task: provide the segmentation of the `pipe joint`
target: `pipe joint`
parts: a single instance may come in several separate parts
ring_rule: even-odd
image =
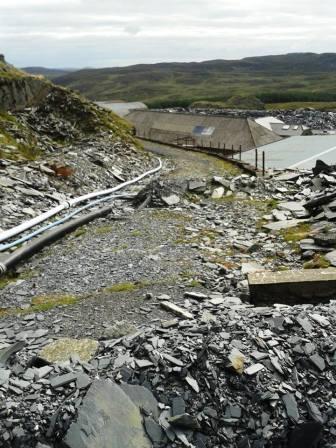
[[[0,262],[0,274],[3,274],[7,272],[7,266],[5,264]]]

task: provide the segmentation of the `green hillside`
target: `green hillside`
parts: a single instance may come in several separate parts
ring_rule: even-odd
[[[198,63],[165,63],[141,65],[118,68],[86,69],[75,72],[56,78],[55,82],[79,91],[91,99],[98,100],[108,100],[115,99],[129,101],[143,101],[153,107],[158,106],[187,105],[196,101],[221,101],[226,102],[229,98],[239,95],[255,96],[265,103],[281,103],[309,101],[336,101],[336,53],[315,54],[310,52],[275,56],[252,57],[239,60],[217,60]]]
[[[51,80],[55,79],[55,78],[67,75],[67,74],[72,72],[75,70],[67,69],[57,69],[53,68],[37,67],[25,67],[21,69],[27,73],[34,75],[42,75]]]

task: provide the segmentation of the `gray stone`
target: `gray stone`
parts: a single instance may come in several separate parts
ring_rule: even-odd
[[[180,397],[175,397],[172,402],[172,415],[174,416],[184,414],[185,412],[186,405],[184,400],[183,398],[179,396]]]
[[[76,381],[78,374],[76,373],[68,373],[66,374],[57,376],[50,379],[50,383],[53,388],[61,387],[70,383]]]
[[[223,297],[215,297],[211,299],[210,300],[209,302],[213,305],[216,306],[223,304],[225,302],[225,298]]]
[[[146,413],[150,414],[155,418],[159,418],[159,412],[158,405],[157,401],[151,391],[145,387],[136,385],[131,385],[126,383],[120,385],[121,388],[128,396],[139,408],[144,409]]]
[[[205,181],[191,180],[188,184],[188,188],[190,191],[203,192],[206,190],[207,185]]]
[[[4,369],[0,368],[0,386],[1,386],[8,383],[10,375],[11,375],[11,371],[9,370]]]
[[[186,381],[195,392],[198,393],[200,391],[199,386],[196,380],[189,375],[185,378]]]
[[[263,364],[258,363],[248,367],[248,368],[245,369],[245,373],[248,375],[253,375],[266,368],[265,367]]]
[[[177,315],[183,317],[187,319],[193,319],[194,316],[189,312],[171,302],[166,301],[162,301],[160,306],[167,310],[172,312]]]
[[[190,415],[191,414],[184,413],[184,414],[173,416],[168,419],[169,422],[172,426],[180,428],[189,429],[197,429],[201,428],[196,418]]]
[[[305,332],[310,333],[313,331],[313,327],[307,319],[303,319],[298,317],[296,320],[304,330]]]
[[[293,394],[288,393],[283,396],[282,399],[286,409],[287,416],[296,423],[298,423],[300,417],[298,409],[297,403]]]
[[[143,359],[135,359],[135,361],[137,365],[140,369],[142,368],[146,368],[154,365],[153,364],[151,361]]]
[[[161,198],[164,203],[169,206],[175,205],[179,203],[180,201],[180,200],[179,196],[175,194],[172,194],[168,196],[162,196]]]
[[[316,313],[311,313],[310,316],[314,321],[319,323],[322,327],[326,327],[330,326],[330,321],[324,316],[320,315]]]
[[[164,437],[164,433],[160,425],[154,421],[151,417],[146,417],[144,420],[144,424],[146,431],[147,434],[153,443],[160,443]]]
[[[330,252],[325,255],[325,259],[330,262],[330,263],[332,266],[336,266],[336,250],[334,250]]]
[[[184,365],[185,364],[178,359],[168,354],[164,353],[163,353],[161,354],[163,358],[170,362],[170,363],[180,367],[183,367]]]
[[[36,380],[42,379],[43,378],[50,374],[53,371],[54,367],[52,366],[43,366],[43,367],[36,369],[35,370],[35,374],[34,376]]]
[[[23,342],[20,341],[1,350],[0,351],[0,367],[5,367],[10,357],[14,354],[22,349],[26,344],[22,341]]]
[[[278,221],[286,221],[288,217],[286,213],[282,211],[276,210],[276,209],[272,211],[272,214],[275,220]]]
[[[185,296],[201,301],[207,299],[208,297],[207,295],[199,292],[190,291],[186,291],[184,294]]]
[[[213,190],[212,195],[211,194],[212,199],[221,199],[223,196],[225,192],[225,191],[224,187],[218,187]]]
[[[291,220],[279,221],[271,223],[265,224],[264,223],[263,228],[274,231],[276,231],[290,228],[295,227],[301,222],[305,221],[306,220],[301,220],[293,219]]]
[[[313,354],[315,355],[310,356],[310,358],[309,358],[311,361],[321,372],[325,370],[326,366],[325,362],[323,358],[317,354]]]
[[[91,386],[78,412],[78,417],[76,422],[72,423],[63,441],[66,447],[73,448],[151,448],[151,444],[145,433],[142,422],[142,418],[139,409],[124,391],[117,384],[107,380],[96,380]]]
[[[307,400],[307,406],[309,414],[312,418],[315,421],[323,424],[324,422],[323,416],[322,415],[318,407],[314,403],[309,400]]]
[[[92,382],[91,378],[86,374],[82,373],[84,374],[78,374],[76,381],[76,387],[79,389],[84,389],[88,387]]]
[[[280,202],[277,206],[278,209],[281,210],[289,211],[295,213],[301,213],[307,215],[307,212],[303,205],[303,202],[287,201],[289,202]]]
[[[206,310],[201,314],[200,320],[201,318],[201,322],[203,322],[209,324],[213,322],[213,323],[217,322],[217,320],[215,316],[210,312]]]

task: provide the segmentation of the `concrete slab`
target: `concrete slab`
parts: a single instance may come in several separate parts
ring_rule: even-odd
[[[331,268],[327,269],[306,270],[298,271],[289,271],[275,272],[265,271],[248,274],[248,280],[251,298],[251,302],[255,305],[269,305],[275,303],[282,303],[292,305],[299,303],[317,303],[326,302],[336,297],[336,269]]]

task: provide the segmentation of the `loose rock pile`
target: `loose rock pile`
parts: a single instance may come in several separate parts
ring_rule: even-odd
[[[284,181],[292,188],[297,189],[297,193],[293,195],[291,201],[279,202],[277,208],[272,212],[272,216],[266,216],[267,220],[272,218],[273,222],[264,225],[263,227],[269,230],[277,230],[286,229],[297,226],[301,223],[310,223],[311,227],[306,233],[309,233],[308,237],[302,239],[299,243],[302,253],[304,259],[312,258],[317,253],[325,253],[327,261],[336,267],[336,229],[333,223],[336,219],[336,172],[334,166],[329,166],[318,160],[312,173],[308,172],[281,175],[276,179]]]
[[[132,426],[121,427],[120,417],[129,422],[137,407],[137,419],[145,425],[135,423],[139,440],[143,440],[143,446],[166,447],[276,447],[307,448],[315,446],[313,441],[322,438],[324,447],[332,447],[336,436],[336,404],[333,392],[335,388],[336,342],[333,330],[335,325],[336,301],[322,307],[277,305],[273,307],[255,308],[237,298],[218,293],[187,291],[180,303],[172,304],[166,293],[157,297],[157,305],[172,311],[172,318],[141,328],[135,333],[116,339],[101,341],[94,356],[97,343],[89,340],[78,341],[60,340],[50,344],[55,337],[43,324],[43,316],[39,314],[25,315],[20,327],[1,323],[0,384],[1,405],[0,438],[4,447],[33,447],[38,442],[56,447],[63,438],[67,447],[109,447],[108,434],[124,431],[114,446],[126,447],[127,432]],[[157,402],[152,397],[150,407],[143,390],[130,398],[132,403],[126,408],[117,384],[127,393],[127,384],[141,386],[153,393]],[[110,424],[99,423],[101,417],[96,408],[103,405],[100,398],[103,394],[111,410],[105,415]],[[97,381],[97,379],[111,379],[113,383]],[[112,400],[116,394],[122,398]]]
[[[309,128],[313,130],[324,131],[335,131],[336,127],[336,111],[320,111],[313,109],[281,110],[274,110],[266,112],[265,111],[251,110],[220,109],[210,108],[209,109],[203,108],[172,108],[174,109],[163,110],[167,112],[179,112],[183,113],[188,112],[203,115],[222,115],[231,117],[250,118],[248,117],[259,118],[264,116],[267,114],[275,117],[281,120],[286,124],[290,125],[294,124],[307,126]]]
[[[68,198],[97,190],[110,188],[141,173],[153,165],[149,158],[136,151],[133,146],[117,142],[109,141],[110,136],[108,134],[99,138],[83,139],[77,143],[63,149],[56,155],[49,155],[33,162],[18,162],[7,160],[0,161],[0,194],[1,198],[0,205],[0,228],[4,230],[24,220],[31,218],[44,211],[63,202]]]

